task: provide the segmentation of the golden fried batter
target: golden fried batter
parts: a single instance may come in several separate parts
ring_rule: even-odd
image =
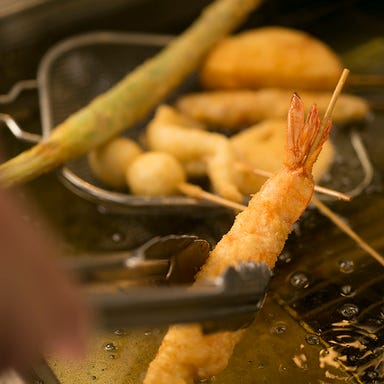
[[[251,165],[253,167],[274,173],[281,168],[284,160],[284,150],[286,143],[286,120],[280,119],[270,119],[253,126],[233,136],[230,140],[235,151],[236,157],[239,162]],[[241,192],[245,194],[252,194],[259,190],[266,180],[265,177],[248,172],[238,172],[237,184]],[[324,145],[321,153],[313,168],[313,174],[315,181],[320,179],[332,164],[334,153],[333,146],[329,140]]]
[[[126,186],[125,174],[127,169],[137,156],[141,154],[142,150],[138,144],[132,140],[124,137],[118,137],[111,140],[99,147],[95,149],[88,154],[88,163],[94,175],[101,181],[108,186],[118,189],[125,188]]]
[[[221,41],[211,52],[201,68],[201,82],[204,87],[210,89],[252,89],[264,87],[279,87],[300,90],[308,89],[315,90],[329,90],[334,87],[343,68],[340,59],[327,45],[305,32],[281,27],[267,27],[247,31]]]
[[[207,262],[197,276],[197,284],[205,279],[219,276],[230,266],[240,261],[264,261],[270,268],[274,267],[275,262],[283,247],[288,235],[296,222],[311,200],[314,184],[311,173],[312,167],[330,130],[330,124],[321,128],[316,108],[312,109],[306,124],[304,120],[304,110],[299,98],[294,96],[289,113],[288,126],[288,137],[283,168],[266,182],[261,190],[253,196],[247,208],[237,216],[232,228],[220,241],[210,255]],[[145,377],[144,384],[192,384],[195,379],[204,379],[217,374],[225,368],[234,348],[244,331],[230,332],[222,332],[206,336],[202,334],[199,325],[171,326],[156,356],[152,362]]]
[[[149,146],[152,150],[166,152],[171,154],[178,159],[181,163],[198,164],[197,161],[203,161],[206,165],[208,174],[214,190],[220,195],[225,198],[236,202],[240,202],[244,199],[237,187],[235,180],[235,157],[233,149],[228,139],[222,134],[209,132],[179,123],[178,122],[182,123],[183,117],[175,110],[167,105],[159,107],[155,116],[148,126],[146,138]]]
[[[179,98],[176,104],[177,108],[184,114],[207,125],[232,129],[237,129],[245,126],[249,126],[264,119],[279,118],[285,118],[287,108],[292,94],[289,90],[278,88],[265,88],[258,90],[231,90],[204,92],[184,95]],[[336,123],[346,123],[361,120],[367,117],[369,110],[367,102],[363,99],[357,96],[342,94],[338,99],[333,115],[333,121]],[[328,92],[304,91],[299,93],[304,103],[309,105],[315,101],[320,113],[324,114],[332,94]]]

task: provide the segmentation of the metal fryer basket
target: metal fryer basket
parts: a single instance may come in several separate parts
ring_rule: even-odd
[[[42,58],[37,75],[37,80],[29,80],[18,82],[7,95],[0,96],[0,103],[10,103],[25,89],[38,88],[42,126],[42,137],[22,131],[12,117],[2,113],[0,117],[16,137],[33,142],[49,137],[51,130],[70,115],[86,105],[97,96],[107,90],[145,60],[154,55],[171,40],[173,36],[129,33],[103,32],[94,32],[73,37],[55,45]],[[75,193],[102,206],[109,211],[127,212],[140,210],[140,213],[150,213],[187,211],[196,212],[202,209],[224,209],[212,203],[184,196],[158,197],[142,197],[119,191],[111,190],[94,177],[85,156],[68,163],[59,170],[59,175],[64,184]],[[144,121],[126,131],[126,136],[138,140],[147,122]],[[167,100],[172,100],[176,94],[193,88],[196,81],[191,77]]]
[[[154,55],[171,40],[173,36],[144,34],[105,32],[94,32],[70,38],[52,47],[44,56],[39,67],[36,81],[21,81],[7,96],[0,96],[0,104],[13,100],[22,89],[38,86],[42,126],[42,139],[47,138],[55,126],[86,105],[97,96],[107,90],[144,61]],[[110,211],[127,212],[140,210],[140,213],[176,212],[181,210],[185,212],[206,212],[206,208],[219,209],[223,208],[208,202],[184,196],[160,197],[141,197],[119,191],[111,190],[94,177],[88,165],[86,157],[82,157],[66,164],[59,172],[60,178],[67,187],[78,195],[101,205]],[[370,181],[370,170],[364,169],[364,164],[356,155],[345,131],[332,136],[338,152],[335,163],[322,185],[342,191],[360,192]],[[196,78],[191,76],[165,101],[170,102],[179,94],[198,89]],[[125,134],[137,141],[143,133],[147,120],[125,131]],[[19,130],[15,135],[36,142],[36,136]],[[8,115],[7,125],[12,130],[11,125],[18,126]]]
[[[154,55],[171,40],[171,36],[132,34],[100,32],[83,35],[69,39],[51,49],[43,58],[38,74],[38,81],[40,89],[40,103],[42,114],[43,135],[48,136],[53,127],[84,106],[98,95],[107,90],[145,60]],[[205,206],[215,206],[192,198],[182,196],[162,197],[140,197],[109,189],[93,176],[85,157],[67,163],[61,171],[62,181],[74,192],[107,208],[121,211],[138,209],[142,212],[148,210],[148,212],[168,211]],[[146,123],[142,123],[128,130],[125,134],[134,139],[138,139]]]

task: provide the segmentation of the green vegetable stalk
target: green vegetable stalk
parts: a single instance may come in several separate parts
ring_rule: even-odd
[[[16,185],[34,178],[52,169],[61,164],[84,154],[108,140],[117,134],[138,122],[189,74],[193,71],[214,44],[240,24],[248,14],[260,4],[262,0],[216,0],[204,10],[201,16],[179,37],[172,42],[158,54],[137,68],[110,90],[94,99],[90,104],[71,116],[53,130],[51,136],[46,140],[6,162],[0,166],[0,184],[4,186]]]

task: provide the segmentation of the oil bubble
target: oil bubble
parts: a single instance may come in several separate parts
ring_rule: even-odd
[[[306,274],[302,272],[296,272],[291,275],[290,280],[291,285],[296,288],[303,289],[307,288],[309,285],[309,280]]]
[[[345,274],[352,273],[354,270],[354,264],[353,260],[348,259],[344,259],[339,262],[339,268],[342,273],[347,273]]]
[[[280,364],[278,368],[279,373],[282,374],[286,374],[288,370],[287,367],[282,364]]]
[[[106,207],[102,205],[97,205],[97,208],[96,208],[99,213],[102,214],[106,214],[108,211]]]
[[[92,375],[91,377],[91,381],[92,379],[93,381],[97,379],[98,378],[94,375]]]
[[[211,383],[215,381],[215,377],[214,376],[204,379],[202,379],[197,382],[200,384],[201,382],[201,384],[205,383],[203,384]]]
[[[122,233],[118,232],[114,233],[113,232],[112,239],[115,243],[119,243],[120,242],[124,239],[124,235]]]
[[[117,336],[122,336],[126,335],[126,331],[123,329],[116,329],[112,332]]]
[[[318,336],[313,334],[307,334],[305,338],[307,343],[311,345],[316,345],[320,344],[320,340]]]
[[[114,343],[110,342],[111,343],[106,343],[104,347],[104,350],[109,352],[114,351],[117,349],[116,345]]]
[[[286,332],[287,328],[287,325],[283,322],[279,322],[272,327],[271,332],[272,333],[278,335],[280,335]]]
[[[348,355],[347,358],[350,363],[354,364],[359,360],[359,356],[355,354],[350,354],[352,355]]]
[[[356,291],[351,287],[353,286],[346,284],[348,285],[342,285],[344,286],[340,287],[340,295],[346,297],[350,297],[354,296],[354,295]]]
[[[292,261],[292,258],[290,253],[286,251],[284,251],[279,255],[278,259],[283,262],[288,264],[289,263]]]
[[[348,303],[341,306],[338,311],[344,317],[348,319],[350,319],[354,317],[359,313],[359,308],[354,304]]]
[[[379,377],[379,373],[378,372],[374,370],[371,370],[367,372],[366,375],[369,380],[375,380]]]

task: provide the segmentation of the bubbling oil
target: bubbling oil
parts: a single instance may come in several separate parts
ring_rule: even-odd
[[[353,318],[353,320],[344,320],[340,322],[332,324],[332,328],[324,334],[330,346],[325,350],[329,353],[320,356],[320,363],[324,366],[333,366],[338,364],[343,366],[344,370],[359,378],[363,383],[381,383],[384,379],[384,343],[383,324],[377,324],[373,327],[369,318],[367,322],[363,323]]]

